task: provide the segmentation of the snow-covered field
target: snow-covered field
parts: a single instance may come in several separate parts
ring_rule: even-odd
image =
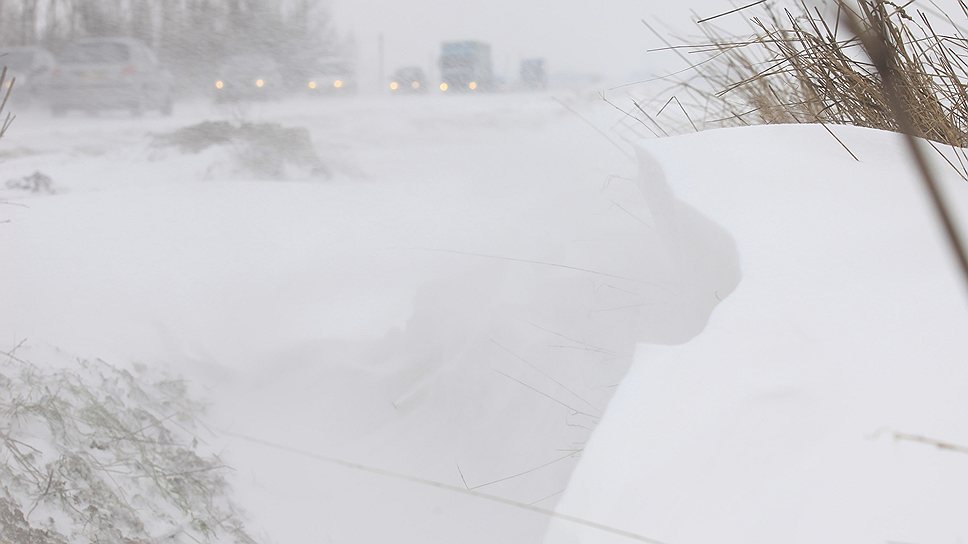
[[[547,515],[425,483],[431,481],[562,513],[667,542],[955,542],[968,537],[968,456],[891,438],[898,431],[966,444],[965,297],[895,136],[853,129],[838,132],[862,159],[857,164],[819,127],[775,127],[724,131],[629,144],[607,105],[582,96],[506,95],[300,101],[213,110],[201,103],[183,104],[174,118],[111,116],[53,119],[41,112],[25,112],[0,144],[0,182],[41,171],[53,178],[54,195],[0,189],[0,344],[37,364],[69,365],[75,357],[148,364],[190,378],[210,405],[208,439],[235,469],[234,483],[254,530],[269,542],[621,542],[623,538]],[[308,129],[329,177],[296,166],[281,179],[262,179],[248,148],[224,146],[194,154],[156,145],[154,136],[209,119],[274,123]],[[951,170],[944,170],[952,197],[968,207],[968,188]],[[425,480],[421,483],[333,463],[336,458]]]

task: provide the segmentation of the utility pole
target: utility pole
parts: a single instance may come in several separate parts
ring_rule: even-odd
[[[381,31],[379,35],[378,46],[379,51],[378,52],[379,59],[378,64],[378,76],[377,85],[380,93],[382,93],[384,89],[385,74],[384,70],[385,70],[384,64],[385,60],[385,42],[384,35]]]

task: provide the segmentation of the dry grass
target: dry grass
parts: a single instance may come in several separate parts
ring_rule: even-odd
[[[7,68],[3,67],[0,71],[0,138],[1,140],[13,121],[14,117],[11,113],[3,114],[12,93],[13,88],[17,78],[11,78],[8,82],[7,73]]]
[[[810,8],[804,2],[786,9],[766,3],[704,20],[698,24],[704,36],[697,44],[667,47],[690,63],[690,69],[670,79],[677,100],[685,104],[682,110],[693,112],[688,124],[698,129],[691,119],[698,118],[703,127],[791,123],[816,123],[859,126],[901,132],[902,128],[892,110],[883,80],[865,52],[857,34],[845,28],[846,19],[856,20],[865,31],[886,44],[904,108],[911,115],[913,136],[958,147],[968,147],[968,41],[959,24],[943,13],[932,10],[934,18],[914,7],[914,2],[898,4],[885,0],[860,0],[856,2],[836,1]],[[751,33],[741,36],[727,33],[715,25],[722,21],[746,17]],[[968,8],[962,0],[960,16],[968,17]]]

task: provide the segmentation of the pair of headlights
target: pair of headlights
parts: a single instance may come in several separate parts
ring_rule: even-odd
[[[476,91],[479,87],[479,85],[476,81],[472,81],[467,84],[467,88],[472,91]],[[450,90],[450,85],[445,82],[440,84],[439,88],[442,92],[446,92]]]
[[[331,85],[334,89],[341,89],[345,87],[345,81],[338,79],[332,82]],[[311,90],[316,90],[321,86],[314,80],[312,80],[307,83],[307,88]]]
[[[265,87],[266,83],[265,79],[259,78],[253,82],[254,86],[261,89]],[[228,85],[222,80],[217,80],[215,83],[215,88],[218,90],[222,90]]]
[[[398,91],[403,86],[399,82],[395,81],[390,83],[389,87],[391,91]],[[423,86],[419,81],[412,81],[409,86],[414,90],[418,90]]]
[[[222,90],[228,85],[222,80],[217,80],[215,83],[215,88],[218,90]],[[261,79],[254,80],[254,86],[258,88],[264,88],[266,84],[265,80]]]

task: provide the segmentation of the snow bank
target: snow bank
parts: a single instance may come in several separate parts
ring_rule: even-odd
[[[744,275],[736,292],[717,309],[704,333],[682,346],[643,345],[585,451],[558,510],[670,543],[960,542],[968,536],[968,456],[893,437],[900,432],[968,445],[968,368],[965,364],[966,294],[897,136],[860,129],[836,128],[862,162],[854,162],[820,127],[788,127],[737,129],[643,143],[642,184],[666,177],[676,194],[724,227],[735,239]],[[555,521],[544,540],[549,544],[625,542],[629,540]],[[949,193],[964,217],[968,204],[968,184],[935,157]]]

